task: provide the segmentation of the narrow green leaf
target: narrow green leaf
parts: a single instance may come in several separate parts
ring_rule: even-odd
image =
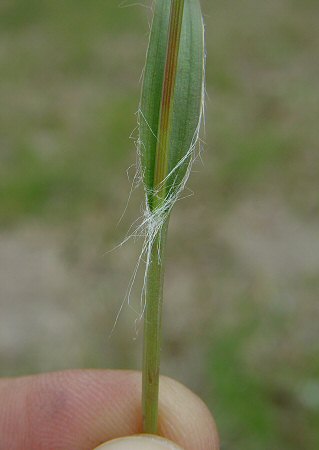
[[[192,157],[192,151],[196,141],[201,115],[203,91],[204,63],[204,50],[203,27],[200,5],[198,0],[156,0],[154,14],[145,68],[140,108],[140,151],[144,185],[147,193],[148,206],[151,211],[162,203],[157,198],[173,197],[178,191],[182,184]],[[170,50],[174,52],[168,45],[171,6],[174,10],[174,3],[176,7],[176,14],[183,13],[179,48],[175,49],[178,55],[176,71],[176,76],[172,77],[173,63],[170,72],[165,75]],[[171,90],[165,105],[165,90],[173,77],[173,86],[168,86]],[[183,4],[183,8],[178,8]]]

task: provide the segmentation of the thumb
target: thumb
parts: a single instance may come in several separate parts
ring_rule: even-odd
[[[184,450],[178,446],[174,443],[163,438],[158,436],[146,435],[139,435],[137,436],[132,436],[118,439],[107,442],[103,444],[94,450]]]

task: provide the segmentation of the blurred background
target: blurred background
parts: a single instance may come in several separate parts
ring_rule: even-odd
[[[189,185],[195,195],[176,204],[170,227],[167,257],[162,372],[184,382],[203,397],[215,414],[224,450],[315,450],[319,448],[319,222],[318,209],[319,169],[318,134],[319,102],[319,4],[317,0],[202,1],[207,31],[207,89],[206,142],[201,161],[196,164]],[[135,148],[129,137],[136,124],[141,75],[147,43],[150,9],[140,5],[127,7],[118,0],[0,0],[0,375],[8,376],[79,367],[141,368],[141,331],[134,331],[139,308],[140,276],[135,283],[130,306],[125,305],[110,339],[111,333],[142,244],[134,241],[115,251],[106,253],[121,241],[132,223],[141,214],[142,188],[134,192],[123,220],[117,224],[126,204],[134,172]]]

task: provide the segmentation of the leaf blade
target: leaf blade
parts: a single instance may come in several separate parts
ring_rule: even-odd
[[[144,186],[146,191],[148,207],[152,211],[157,205],[158,184],[165,179],[165,191],[172,199],[182,185],[192,158],[192,151],[194,147],[202,114],[203,83],[204,77],[204,47],[203,24],[199,0],[183,0],[184,8],[181,33],[178,52],[176,76],[174,82],[174,94],[171,99],[171,112],[167,129],[161,128],[161,113],[163,106],[163,90],[165,86],[165,69],[169,52],[168,43],[169,23],[171,0],[156,0],[154,15],[145,68],[140,108],[140,152]],[[167,160],[164,176],[161,169],[161,180],[156,174],[156,162],[158,155],[159,143],[163,138],[167,140],[167,154],[163,157]],[[167,131],[168,137],[164,135]]]

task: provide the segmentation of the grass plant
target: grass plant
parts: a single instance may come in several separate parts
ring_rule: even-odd
[[[317,325],[319,287],[315,254],[319,184],[318,169],[318,128],[319,80],[315,56],[319,53],[318,1],[264,2],[216,2],[203,1],[207,31],[207,92],[212,99],[206,112],[207,153],[204,166],[192,181],[200,206],[194,198],[180,202],[173,214],[177,228],[169,230],[168,244],[171,263],[166,268],[171,287],[165,298],[163,323],[167,323],[163,358],[177,377],[201,394],[214,412],[225,447],[238,450],[284,450],[319,449],[319,409],[315,393],[319,371],[318,342],[312,341]],[[111,258],[108,271],[99,249],[108,249],[124,236],[126,220],[117,230],[110,218],[121,214],[128,184],[122,168],[132,164],[132,153],[127,138],[134,126],[136,102],[137,82],[143,62],[144,40],[148,27],[143,6],[119,8],[120,1],[83,1],[17,0],[0,2],[1,72],[0,228],[1,232],[1,333],[16,331],[12,345],[1,339],[1,377],[69,367],[107,367],[137,369],[137,343],[131,339],[133,330],[122,319],[107,351],[105,339],[118,309],[113,292],[122,292],[125,276],[130,270],[130,257],[126,258],[119,271],[118,258]],[[55,332],[44,334],[36,315],[27,312],[40,309],[43,324],[52,321],[51,306],[69,316],[67,328],[64,321],[58,322],[58,342],[64,342],[58,352]],[[284,247],[290,256],[276,276],[269,276],[284,256]],[[127,221],[133,221],[139,205],[136,194]],[[174,330],[174,319],[166,316],[180,307],[181,319]],[[243,336],[242,327],[251,320],[255,327]],[[137,316],[127,308],[129,324]],[[22,316],[26,318],[18,329],[13,325]],[[252,252],[247,261],[245,242]],[[55,301],[49,292],[60,292]],[[266,231],[261,224],[265,213]],[[76,345],[81,351],[68,352]],[[41,284],[32,282],[41,275]],[[52,264],[41,264],[49,257]],[[126,5],[141,3],[127,0]]]
[[[143,412],[143,430],[147,433],[157,433],[161,329],[164,273],[164,257],[169,217],[173,206],[183,190],[196,154],[196,150],[203,109],[204,61],[204,49],[203,24],[199,0],[156,0],[145,69],[139,115],[139,146],[142,175],[146,196],[146,217],[147,255],[145,285],[144,289],[145,299],[143,368],[143,396],[142,400]]]

